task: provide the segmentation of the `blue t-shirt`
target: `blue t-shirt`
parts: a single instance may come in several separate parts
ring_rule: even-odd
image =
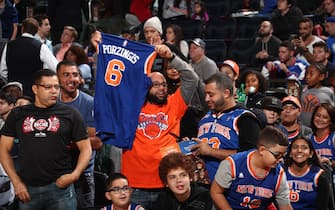
[[[80,113],[87,127],[95,127],[94,112],[94,106],[93,97],[81,91],[79,91],[79,93],[77,97],[71,102],[62,102],[58,97],[58,101],[63,104],[70,106],[77,109]],[[91,158],[89,164],[85,170],[84,169],[84,173],[93,173],[94,171],[94,158],[96,153],[93,149]]]

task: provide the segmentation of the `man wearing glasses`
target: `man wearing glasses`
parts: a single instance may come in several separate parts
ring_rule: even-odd
[[[16,196],[20,201],[20,209],[27,210],[43,209],[72,210],[76,210],[76,199],[73,184],[79,178],[83,171],[87,166],[92,153],[89,139],[87,137],[86,127],[77,111],[67,106],[57,103],[57,99],[60,87],[56,73],[50,70],[43,70],[35,72],[34,76],[32,88],[35,98],[34,104],[15,108],[8,117],[1,134],[0,147],[0,161],[14,186]],[[20,139],[20,162],[21,170],[16,173],[10,154],[11,148],[15,138]],[[76,146],[79,151],[78,161],[73,167],[70,152],[71,144]]]
[[[287,130],[289,143],[290,142],[294,141],[293,140],[298,138],[302,136],[309,139],[311,137],[312,133],[312,129],[300,123],[299,119],[301,112],[301,104],[298,98],[294,96],[288,96],[282,99],[283,109],[280,116],[282,126]]]

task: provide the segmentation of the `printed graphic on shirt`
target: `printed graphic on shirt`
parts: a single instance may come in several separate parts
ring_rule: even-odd
[[[166,130],[168,127],[168,115],[162,112],[160,112],[156,114],[150,114],[140,113],[139,120],[138,129],[142,130],[144,135],[150,139],[152,140],[156,138],[159,138],[163,130]]]
[[[28,133],[34,133],[34,136],[37,137],[46,137],[47,134],[46,133],[47,131],[56,133],[60,127],[60,123],[59,119],[55,116],[52,116],[47,119],[36,119],[33,117],[26,117],[24,121],[23,120],[22,130],[23,128],[23,133],[27,134]]]

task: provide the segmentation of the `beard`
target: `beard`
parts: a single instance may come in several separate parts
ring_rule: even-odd
[[[258,36],[259,34],[259,37],[263,37],[261,38],[266,37],[270,35],[270,32],[259,32]]]
[[[167,104],[167,95],[163,98],[161,99],[157,97],[149,92],[148,92],[146,97],[147,101],[148,101],[153,104],[157,105],[161,105],[159,106]]]

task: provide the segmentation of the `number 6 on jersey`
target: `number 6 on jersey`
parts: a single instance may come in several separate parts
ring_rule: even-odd
[[[108,62],[107,68],[105,74],[105,82],[109,85],[116,87],[117,86],[121,83],[122,77],[122,71],[126,70],[125,69],[125,66],[123,62],[117,59],[112,59],[112,60]]]

